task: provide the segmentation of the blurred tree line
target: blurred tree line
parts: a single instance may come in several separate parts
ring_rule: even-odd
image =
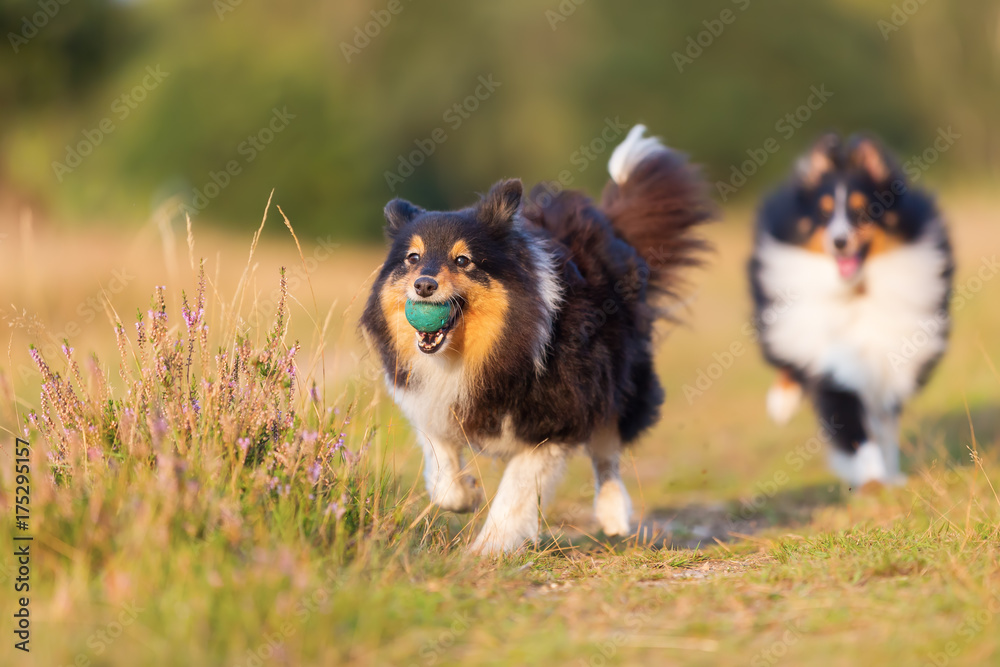
[[[351,2],[214,0],[6,0],[0,7],[0,50],[0,198],[31,203],[44,217],[62,224],[107,221],[137,224],[165,203],[175,217],[187,210],[202,223],[255,226],[270,190],[300,230],[349,238],[377,238],[384,202],[398,194],[433,208],[462,205],[502,176],[518,175],[530,182],[566,176],[571,186],[600,191],[617,126],[641,121],[704,165],[712,182],[727,181],[739,170],[746,179],[729,201],[747,201],[784,174],[797,152],[825,129],[877,131],[905,160],[930,148],[943,127],[960,137],[933,163],[932,182],[961,176],[983,185],[995,181],[1000,165],[1000,1],[929,2],[925,0],[713,0],[705,3],[575,0],[511,0],[501,3],[405,0]],[[760,149],[773,137],[779,147],[761,159]],[[829,91],[823,102],[809,101],[812,90]]]

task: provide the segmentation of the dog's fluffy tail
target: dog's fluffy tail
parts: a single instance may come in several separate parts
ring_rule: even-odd
[[[702,253],[710,248],[709,244],[695,233],[697,226],[715,217],[715,212],[698,169],[688,163],[686,156],[663,145],[657,138],[643,136],[647,128],[637,124],[611,155],[608,166],[612,179],[605,188],[602,199],[602,209],[611,221],[616,233],[634,248],[649,266],[651,286],[673,297],[678,296],[678,289],[684,284],[680,274],[680,269],[701,264]]]

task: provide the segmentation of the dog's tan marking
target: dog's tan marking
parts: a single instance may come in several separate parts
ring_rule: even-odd
[[[864,236],[869,242],[869,249],[868,256],[871,257],[886,253],[896,249],[903,245],[903,240],[897,235],[890,232],[875,224],[867,225],[863,228]]]
[[[866,208],[868,201],[867,197],[862,193],[858,191],[854,191],[849,195],[848,202],[849,207],[854,211],[864,210]]]
[[[466,303],[460,315],[452,343],[462,356],[469,381],[474,383],[481,373],[485,365],[495,358],[498,353],[497,344],[503,332],[509,307],[509,299],[506,289],[494,281],[488,287],[462,276],[456,276],[455,282],[459,293],[464,295]]]
[[[782,389],[792,389],[799,384],[786,369],[780,369],[773,383]]]
[[[816,228],[814,232],[809,237],[803,247],[812,252],[824,254],[827,254],[826,233],[826,228],[821,226]]]
[[[813,225],[812,220],[808,217],[801,217],[798,222],[797,225],[799,233],[804,236],[809,233]]]
[[[450,254],[450,258],[453,260],[462,255],[472,258],[470,251],[464,240],[458,240],[451,249]]]
[[[391,283],[387,283],[383,288],[379,297],[380,306],[387,323],[389,334],[401,365],[408,365],[417,352],[414,340],[414,329],[405,318],[405,304],[407,297],[407,287],[409,274]]]
[[[411,243],[410,248],[407,254],[416,253],[423,255],[425,251],[425,245],[423,239],[418,235],[413,235],[411,238]]]
[[[834,199],[830,194],[826,194],[821,196],[819,200],[819,208],[823,213],[828,215],[833,213],[835,205]]]

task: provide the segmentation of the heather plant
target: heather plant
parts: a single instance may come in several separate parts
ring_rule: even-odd
[[[0,421],[8,436],[0,448],[1,583],[10,600],[20,572],[12,538],[30,536],[31,656],[13,652],[11,607],[7,608],[0,664],[197,666],[527,664],[827,665],[835,655],[841,664],[994,665],[1000,652],[1000,520],[996,353],[989,345],[1000,333],[994,280],[956,316],[956,343],[919,404],[903,421],[909,484],[873,495],[849,493],[829,477],[819,452],[799,470],[792,459],[816,432],[806,415],[779,438],[759,403],[770,376],[746,354],[713,389],[719,399],[684,407],[668,400],[661,425],[636,449],[629,466],[642,531],[619,543],[592,530],[592,470],[576,458],[538,548],[497,560],[470,558],[465,547],[481,518],[441,515],[423,492],[414,435],[393,410],[354,335],[358,303],[350,298],[383,256],[382,249],[351,248],[312,270],[288,267],[283,286],[277,263],[289,244],[252,253],[243,278],[220,268],[238,250],[230,239],[217,265],[184,262],[191,270],[172,274],[154,261],[136,271],[136,288],[109,301],[107,325],[96,321],[60,348],[45,327],[64,325],[100,276],[70,284],[55,268],[80,247],[53,236],[42,249],[49,260],[35,301],[25,289],[0,316],[10,336],[0,373]],[[659,358],[677,386],[739,336],[745,309],[743,264],[723,261],[699,311],[709,310],[696,335],[673,333]],[[23,529],[15,520],[14,431],[31,442],[30,515]],[[997,225],[974,206],[957,218],[980,221],[971,239],[957,246],[967,276],[980,264],[980,248],[997,246]],[[4,286],[32,278],[21,244],[0,242]],[[714,230],[725,253],[746,255],[745,224]],[[490,497],[500,471],[483,456],[471,459]],[[110,257],[133,249],[120,241],[100,250]],[[260,290],[250,290],[258,263],[267,266]],[[86,233],[77,238],[94,255],[101,244]],[[112,306],[143,303],[142,313]]]
[[[87,501],[109,525],[80,538],[100,553],[129,536],[117,528],[130,521],[142,526],[166,548],[178,535],[210,539],[221,536],[234,547],[247,548],[262,538],[246,520],[278,514],[288,518],[317,546],[333,547],[340,556],[355,547],[358,534],[378,526],[393,529],[400,517],[391,476],[373,468],[367,451],[375,432],[367,414],[361,424],[351,424],[360,411],[355,401],[340,407],[326,406],[320,388],[302,386],[296,359],[300,344],[286,341],[289,321],[287,284],[284,267],[280,275],[280,295],[273,319],[261,336],[237,319],[228,333],[213,332],[206,302],[206,275],[202,262],[193,299],[182,293],[179,320],[172,319],[167,306],[167,287],[157,287],[147,312],[138,312],[131,328],[117,318],[113,326],[119,354],[116,374],[93,354],[81,365],[75,350],[64,341],[61,360],[47,360],[34,346],[29,351],[42,377],[39,407],[27,413],[27,427],[38,458],[45,458],[36,485],[39,501],[50,500],[62,511],[39,518],[62,523],[53,533],[80,533],[78,503]]]

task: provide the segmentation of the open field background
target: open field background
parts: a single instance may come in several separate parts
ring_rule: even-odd
[[[5,0],[0,6],[0,577],[0,666],[524,665],[1000,665],[1000,236],[1000,0],[859,0],[664,2],[397,0],[244,2],[240,0]],[[435,210],[460,207],[501,177],[553,180],[597,194],[611,148],[638,121],[701,164],[725,219],[706,231],[718,249],[706,270],[695,273],[682,326],[661,330],[657,365],[669,395],[662,420],[635,448],[625,476],[642,526],[632,539],[613,542],[594,532],[590,467],[576,458],[559,491],[540,547],[501,561],[469,559],[463,551],[482,517],[440,515],[427,506],[413,434],[390,400],[355,325],[381,255],[379,210],[395,195]],[[827,130],[874,132],[897,152],[909,177],[938,192],[953,229],[958,265],[952,346],[931,382],[904,414],[902,439],[909,486],[873,496],[854,495],[828,475],[816,423],[807,409],[781,429],[763,414],[770,377],[755,348],[744,266],[749,249],[751,208],[816,137]],[[13,538],[31,534],[31,653],[16,652]],[[11,453],[16,434],[30,439],[30,517],[24,530],[14,521],[18,479]],[[479,458],[484,487],[494,491],[502,466]]]
[[[993,664],[1000,654],[1000,515],[998,449],[1000,445],[1000,281],[992,270],[1000,244],[996,199],[948,191],[940,199],[952,225],[959,268],[955,285],[967,296],[956,312],[951,348],[928,388],[904,413],[903,447],[910,485],[878,496],[859,496],[841,488],[826,471],[813,417],[806,409],[784,429],[767,422],[762,399],[770,378],[745,327],[751,314],[743,268],[749,249],[749,211],[734,209],[707,232],[718,248],[709,268],[696,276],[684,326],[663,332],[657,365],[669,395],[663,418],[635,450],[625,478],[644,526],[635,539],[613,543],[595,534],[589,466],[577,457],[548,513],[549,535],[539,549],[501,561],[477,561],[462,554],[476,521],[428,512],[412,434],[390,401],[354,327],[382,249],[303,235],[301,255],[272,203],[260,243],[247,263],[256,220],[234,235],[194,227],[192,255],[184,227],[154,218],[133,233],[96,228],[78,232],[55,230],[23,216],[0,229],[0,293],[6,337],[2,371],[4,439],[22,432],[26,412],[39,409],[41,378],[26,348],[34,343],[55,371],[70,376],[58,344],[65,338],[81,361],[95,351],[116,399],[125,397],[113,324],[116,312],[128,330],[162,284],[171,336],[183,333],[181,291],[192,301],[198,290],[197,262],[206,258],[206,320],[215,336],[244,329],[255,346],[264,346],[280,299],[279,268],[288,267],[288,329],[281,350],[298,341],[296,397],[306,430],[343,435],[345,450],[320,481],[292,465],[277,487],[260,482],[253,467],[219,470],[236,445],[221,433],[174,459],[165,482],[163,456],[150,468],[130,449],[99,443],[71,463],[72,480],[61,487],[40,481],[44,442],[34,430],[36,490],[33,500],[33,642],[30,660],[3,645],[4,664],[70,665],[203,664],[626,664]],[[12,462],[4,443],[2,543],[11,544]],[[488,492],[495,489],[500,466],[484,458],[479,463]],[[0,569],[8,591],[14,571],[7,548]],[[239,302],[243,326],[227,325]],[[242,274],[244,296],[234,301]]]

